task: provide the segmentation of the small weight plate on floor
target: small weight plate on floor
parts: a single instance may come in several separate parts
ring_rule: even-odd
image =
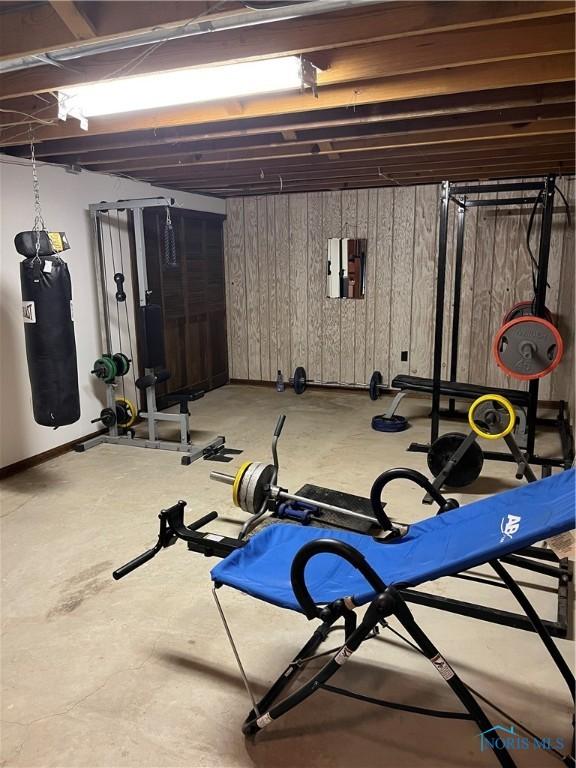
[[[483,451],[477,443],[473,442],[456,466],[450,472],[444,483],[448,487],[464,487],[477,479],[481,472],[483,464]],[[439,475],[448,461],[468,436],[461,433],[446,433],[438,438],[431,446],[427,455],[427,461],[429,469],[435,477]]]
[[[542,318],[534,316],[524,316],[512,320],[500,328],[494,340],[493,353],[497,364],[507,375],[520,380],[531,380],[544,377],[558,366],[563,356],[563,340],[557,328],[550,322]]]
[[[306,389],[307,383],[307,376],[304,367],[299,366],[294,370],[293,382],[293,386],[295,393],[299,395],[303,393]]]
[[[406,430],[408,426],[408,420],[404,417],[400,415],[395,415],[388,417],[382,414],[373,417],[371,423],[372,429],[382,432],[390,432],[388,433],[400,432]]]
[[[370,379],[369,387],[369,391],[370,399],[374,401],[378,400],[382,391],[378,388],[382,385],[383,378],[381,372],[375,369]]]

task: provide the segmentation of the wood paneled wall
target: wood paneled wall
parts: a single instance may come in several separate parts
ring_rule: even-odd
[[[366,383],[375,368],[382,372],[385,385],[398,373],[431,376],[440,186],[420,186],[304,193],[227,199],[225,238],[230,376],[235,379],[274,380],[279,368],[287,379],[297,365],[304,365],[310,378],[327,382]],[[491,353],[491,342],[506,310],[517,301],[532,297],[531,263],[525,240],[531,205],[519,207],[474,208],[467,211],[463,266],[458,380],[519,388],[521,383],[506,379],[496,366]],[[551,248],[548,305],[557,316],[569,350],[559,369],[541,382],[541,399],[572,399],[574,386],[574,226],[569,226],[561,197],[557,195]],[[362,300],[325,298],[325,268],[327,241],[331,237],[367,238],[366,299]],[[447,272],[447,297],[452,296],[456,206],[451,205],[449,261]],[[451,306],[448,298],[445,311],[444,373],[447,377],[450,334]],[[558,184],[570,202],[574,219],[574,179],[560,179]],[[534,221],[533,250],[537,248],[540,217]],[[401,360],[403,351],[409,353],[407,362]]]

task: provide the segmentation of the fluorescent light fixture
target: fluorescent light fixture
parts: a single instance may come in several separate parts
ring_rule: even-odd
[[[301,59],[295,56],[210,67],[193,68],[125,78],[65,88],[58,92],[59,118],[65,120],[67,115],[84,118],[224,99],[296,89],[302,86]]]

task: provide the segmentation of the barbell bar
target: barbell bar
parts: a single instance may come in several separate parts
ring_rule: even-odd
[[[276,472],[276,468],[269,464],[247,462],[241,466],[235,476],[217,471],[210,472],[210,479],[232,486],[234,503],[250,515],[260,514],[265,500],[267,506],[270,501],[294,501],[314,506],[335,513],[344,515],[375,524],[375,518],[344,508],[291,493],[270,482],[270,477]]]
[[[369,385],[361,383],[353,383],[330,381],[317,381],[313,379],[308,379],[304,366],[297,366],[289,382],[296,394],[301,395],[309,385],[314,386],[368,390],[371,400],[377,400],[381,395],[382,391],[388,388],[382,384],[383,379],[380,371],[375,370],[371,376]]]

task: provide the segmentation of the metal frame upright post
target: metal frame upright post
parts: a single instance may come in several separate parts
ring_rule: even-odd
[[[449,206],[450,194],[450,181],[443,181],[442,188],[440,218],[437,274],[436,307],[434,342],[433,375],[431,420],[431,443],[437,439],[439,432],[440,400],[440,386],[442,366],[442,348],[443,344],[445,289]]]
[[[462,201],[456,200],[458,206],[457,217],[457,239],[454,270],[453,313],[451,340],[450,377],[451,382],[457,381],[458,352],[461,298],[462,271],[466,208],[466,198],[464,197]],[[455,399],[449,399],[449,416],[455,415]]]
[[[544,317],[546,302],[548,271],[555,191],[555,176],[549,175],[546,179],[543,195],[543,203],[539,245],[535,293],[534,312],[538,317]],[[530,459],[534,456],[539,388],[539,379],[532,379],[529,384],[529,399],[527,419],[528,426],[527,443],[527,452]]]

